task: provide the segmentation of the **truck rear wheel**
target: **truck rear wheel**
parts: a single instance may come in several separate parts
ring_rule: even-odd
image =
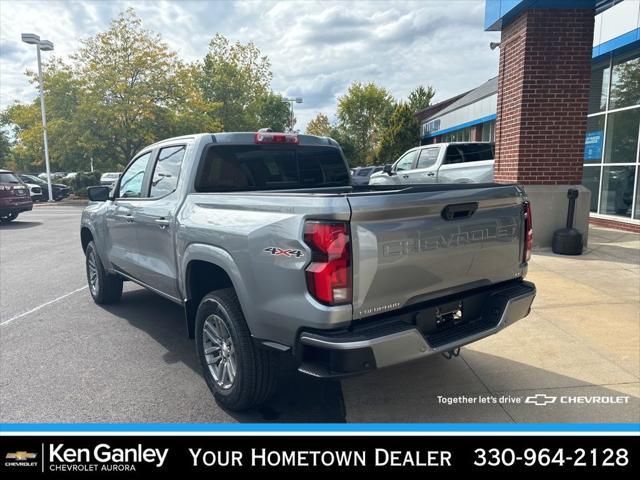
[[[121,298],[123,286],[123,281],[120,276],[108,273],[104,268],[97,252],[94,242],[90,241],[86,248],[86,270],[89,289],[92,297],[97,304],[108,304],[118,302]]]
[[[232,288],[214,291],[205,296],[200,303],[196,317],[196,347],[207,385],[221,405],[231,410],[244,410],[265,402],[275,393],[278,377],[278,353],[255,347],[237,297]]]

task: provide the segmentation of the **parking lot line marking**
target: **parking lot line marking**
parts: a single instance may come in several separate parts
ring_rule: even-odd
[[[18,319],[35,312],[47,306],[57,302],[74,294],[88,288],[86,284],[85,286],[79,288],[56,298],[15,316],[1,323],[0,322],[0,326],[4,326]]]

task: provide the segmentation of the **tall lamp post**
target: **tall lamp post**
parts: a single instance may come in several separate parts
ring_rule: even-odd
[[[290,112],[289,127],[290,132],[294,132],[293,131],[294,111],[293,108],[294,103],[303,103],[303,98],[301,97],[283,97],[282,101],[289,104],[290,108]]]
[[[43,80],[41,57],[41,51],[52,51],[54,48],[53,42],[46,40],[41,40],[38,35],[30,33],[23,33],[21,36],[23,42],[37,46],[37,58],[40,96],[41,112],[42,116],[43,132],[46,170],[48,191],[48,202],[54,202],[52,190],[51,179],[48,145],[47,129],[44,97]]]

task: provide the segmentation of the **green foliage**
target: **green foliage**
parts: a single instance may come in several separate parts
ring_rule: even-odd
[[[295,124],[295,118],[291,119],[289,103],[283,101],[283,97],[273,93],[269,92],[257,101],[257,124],[255,129],[264,128],[270,128],[277,132],[282,132],[286,131]],[[291,124],[293,119],[293,124]]]
[[[11,142],[6,132],[0,129],[0,168],[4,168],[11,169],[15,167],[12,161],[11,152]]]
[[[319,136],[329,136],[332,129],[329,119],[326,115],[322,113],[318,113],[307,125],[306,132],[307,134]]]
[[[410,108],[413,113],[424,109],[430,106],[432,100],[435,94],[435,90],[430,86],[427,87],[419,86],[409,94],[408,103]]]
[[[226,131],[255,131],[258,127],[259,113],[266,114],[263,110],[271,79],[270,62],[253,43],[243,44],[239,42],[231,43],[227,38],[220,34],[216,34],[210,42],[209,51],[204,59],[200,81],[204,99],[211,102],[217,102],[221,104],[218,113]]]
[[[62,180],[62,182],[70,187],[76,196],[85,198],[87,195],[87,187],[100,185],[101,172],[95,171],[91,172],[78,172],[75,177]]]
[[[337,115],[340,129],[354,146],[353,160],[354,164],[372,164],[375,158],[375,151],[378,146],[381,134],[387,125],[395,104],[393,97],[383,88],[372,83],[362,84],[354,81],[349,87],[346,94],[338,99]]]
[[[414,116],[412,107],[406,103],[400,103],[396,108],[389,121],[389,125],[383,133],[377,156],[378,163],[391,163],[407,150],[419,144],[419,125]]]

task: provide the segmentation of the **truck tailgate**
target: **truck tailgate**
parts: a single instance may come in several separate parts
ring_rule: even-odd
[[[448,295],[517,278],[523,275],[525,267],[522,263],[523,209],[523,192],[515,185],[476,186],[460,186],[444,185],[437,187],[411,187],[401,191],[369,192],[352,194],[348,197],[352,211],[351,228],[354,262],[353,297],[354,319],[375,315],[434,298]]]

